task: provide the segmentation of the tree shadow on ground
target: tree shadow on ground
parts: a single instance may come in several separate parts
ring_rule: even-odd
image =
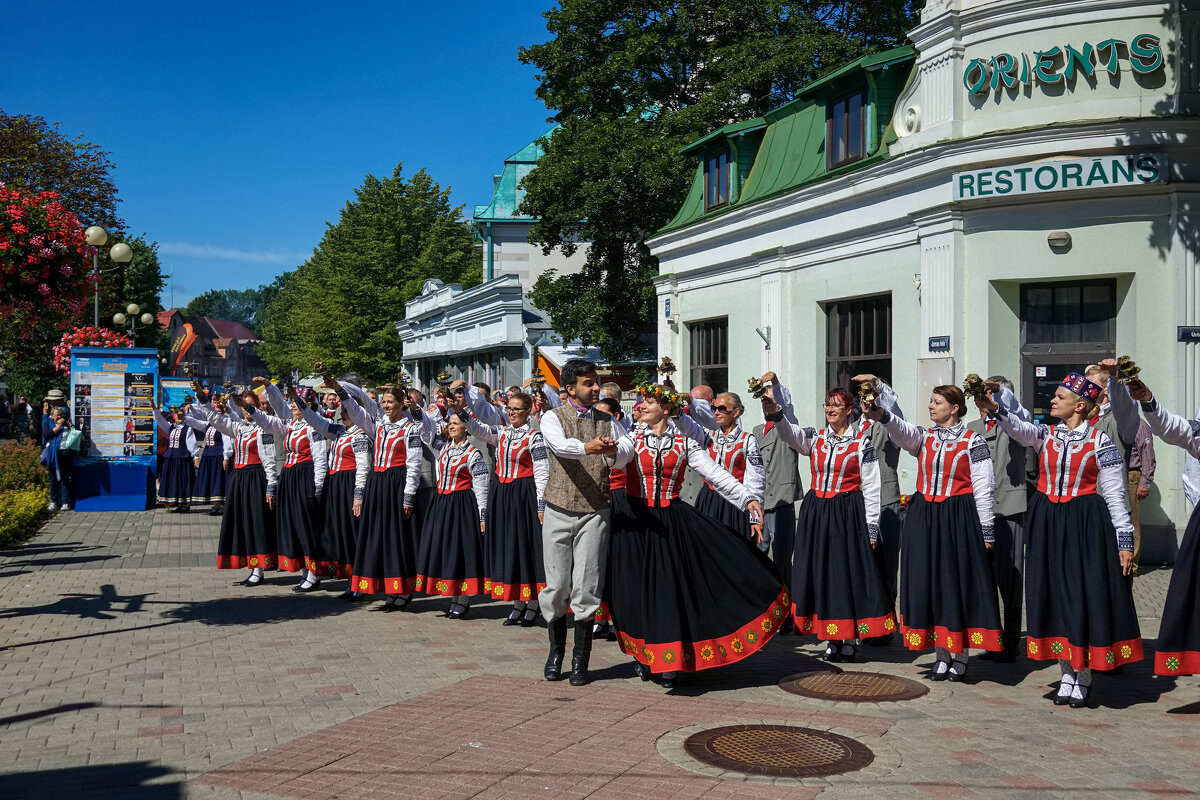
[[[21,798],[71,797],[76,798],[99,797],[111,798],[119,797],[123,800],[178,800],[183,797],[183,782],[149,784],[150,781],[176,774],[175,770],[147,761],[136,761],[105,765],[52,769],[7,774],[3,777],[4,797],[13,800]]]
[[[62,615],[104,620],[116,619],[116,613],[134,613],[141,610],[146,601],[154,593],[145,593],[130,595],[120,595],[113,584],[104,584],[98,594],[73,593],[61,595],[59,600],[41,605],[0,609],[0,619],[42,615]]]
[[[357,609],[362,605],[340,601],[327,593],[276,595],[254,595],[255,589],[245,589],[245,595],[192,602],[186,602],[174,608],[162,612],[161,617],[178,622],[194,622],[216,626],[262,624],[266,623],[316,619],[337,616]]]
[[[52,542],[39,543],[33,542],[16,547],[0,549],[0,559],[18,557],[35,557],[43,554],[55,552],[76,552],[100,549],[100,545],[85,545],[81,542],[50,543]]]

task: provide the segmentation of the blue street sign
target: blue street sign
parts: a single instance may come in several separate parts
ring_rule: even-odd
[[[1178,342],[1200,342],[1200,326],[1178,326]]]
[[[950,349],[950,336],[941,336],[929,337],[928,342],[928,350],[932,352],[948,352]]]
[[[671,302],[670,298],[666,298],[664,303],[665,309],[665,317],[669,318],[671,315]]]

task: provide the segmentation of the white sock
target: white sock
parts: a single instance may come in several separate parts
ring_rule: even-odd
[[[251,570],[251,577],[255,577],[262,578],[264,571],[262,567],[256,567]]]
[[[1089,667],[1075,672],[1075,685],[1086,688],[1090,687],[1092,680],[1092,671]]]
[[[935,674],[943,674],[947,672],[949,667],[949,662],[939,659],[934,666],[934,670]]]

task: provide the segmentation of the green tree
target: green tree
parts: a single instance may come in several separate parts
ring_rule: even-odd
[[[336,224],[330,224],[312,257],[282,281],[268,307],[264,328],[265,345],[259,351],[274,374],[296,368],[306,373],[319,358],[334,372],[353,370],[372,380],[394,377],[401,363],[401,346],[394,324],[405,316],[405,302],[417,296],[424,281],[433,278],[473,287],[482,280],[481,256],[475,251],[470,230],[459,207],[450,206],[448,188],[443,190],[423,169],[406,179],[399,164],[388,179],[368,175],[352,200],[347,202]]]
[[[546,153],[525,180],[522,212],[538,219],[529,238],[548,252],[557,247],[570,254],[582,240],[591,243],[584,268],[577,275],[544,274],[531,292],[534,303],[548,312],[558,333],[600,346],[606,358],[619,361],[635,354],[648,355],[654,304],[652,280],[659,270],[644,241],[674,216],[686,194],[696,165],[677,150],[728,121],[753,117],[793,99],[797,90],[820,75],[862,55],[897,45],[917,19],[915,0],[786,3],[775,0],[700,0],[693,2],[609,0],[565,0],[544,14],[551,41],[520,49],[519,59],[538,68],[538,93],[561,126],[545,144]]]
[[[64,206],[78,217],[84,226],[100,225],[111,233],[123,231],[125,224],[116,211],[118,200],[116,188],[111,175],[114,166],[107,151],[79,136],[71,140],[60,131],[61,123],[48,123],[43,117],[28,115],[8,115],[0,108],[0,181],[15,187],[56,192],[62,197]]]
[[[161,294],[166,284],[158,254],[158,242],[146,240],[147,234],[129,236],[118,233],[115,238],[110,236],[108,246],[122,241],[130,246],[133,256],[129,262],[101,275],[101,294],[100,319],[101,325],[125,332],[126,328],[112,324],[112,314],[124,311],[128,304],[135,303],[140,307],[139,315],[145,313],[155,314],[162,310]],[[163,347],[163,330],[156,322],[144,328],[139,320],[134,342],[139,347]]]

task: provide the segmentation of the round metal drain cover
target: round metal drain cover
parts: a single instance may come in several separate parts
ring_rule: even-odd
[[[839,701],[860,702],[887,702],[908,700],[923,696],[928,692],[928,687],[910,679],[884,674],[867,672],[822,670],[789,676],[779,682],[780,687],[791,693],[811,698]]]
[[[805,778],[838,774],[863,768],[873,761],[874,755],[867,747],[852,739],[837,734],[799,727],[775,725],[735,725],[710,729],[692,735],[683,743],[686,752],[705,764],[742,773],[775,777]]]

